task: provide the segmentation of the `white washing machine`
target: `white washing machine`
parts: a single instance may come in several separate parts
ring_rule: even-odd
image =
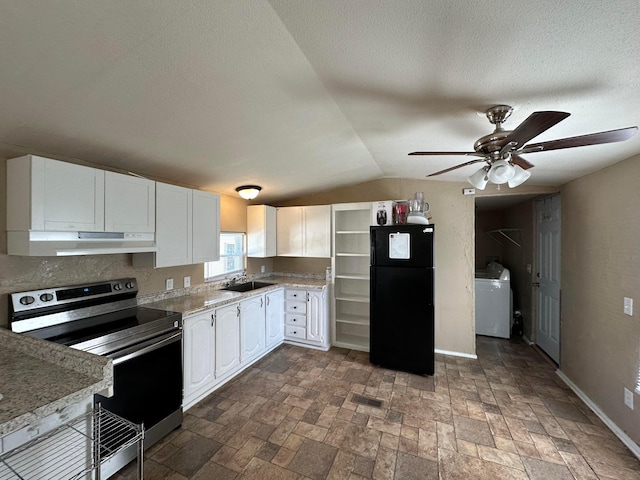
[[[510,273],[508,269],[496,262],[492,262],[487,265],[487,270],[476,272],[475,285],[475,316],[476,334],[490,336],[506,338],[510,337],[512,313],[512,294],[510,284]]]

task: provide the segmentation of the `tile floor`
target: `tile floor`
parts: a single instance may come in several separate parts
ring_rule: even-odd
[[[217,480],[278,479],[465,479],[640,479],[640,462],[558,378],[553,365],[531,347],[506,340],[477,337],[478,361],[436,354],[436,374],[430,378],[373,367],[368,361],[368,354],[336,348],[323,352],[285,345],[267,356],[234,380],[186,412],[183,426],[146,452],[145,469],[146,479],[213,479]],[[115,477],[119,480],[134,478],[131,465]]]

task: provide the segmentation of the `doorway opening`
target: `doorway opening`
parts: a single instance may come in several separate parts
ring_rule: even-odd
[[[508,271],[509,285],[512,295],[508,310],[508,331],[511,338],[521,338],[528,344],[538,344],[537,333],[538,289],[536,285],[539,273],[537,235],[538,230],[536,209],[538,201],[549,198],[549,194],[510,194],[497,196],[478,196],[475,200],[475,212],[476,334],[484,335],[482,326],[478,330],[478,322],[482,323],[482,315],[486,315],[479,303],[486,302],[486,293],[488,282],[482,280],[494,266],[492,262],[498,263]],[[507,285],[503,280],[502,287]]]

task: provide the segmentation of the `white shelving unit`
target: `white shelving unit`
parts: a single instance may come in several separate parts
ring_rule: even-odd
[[[332,323],[332,344],[336,346],[364,351],[369,351],[369,275],[370,251],[369,242],[371,215],[371,203],[359,203],[336,204],[332,206],[333,248],[332,261],[333,293]]]

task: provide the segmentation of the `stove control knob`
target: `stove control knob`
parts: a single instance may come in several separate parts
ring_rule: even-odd
[[[134,283],[132,282],[127,282],[125,285],[127,289],[135,288],[134,287]]]
[[[47,302],[53,300],[53,295],[50,293],[44,293],[40,295],[40,300],[44,302]]]
[[[117,283],[113,285],[114,290],[119,291],[122,289],[122,284],[118,283]]]
[[[35,300],[36,299],[32,296],[24,296],[20,298],[19,302],[23,305],[28,305],[32,304]]]

